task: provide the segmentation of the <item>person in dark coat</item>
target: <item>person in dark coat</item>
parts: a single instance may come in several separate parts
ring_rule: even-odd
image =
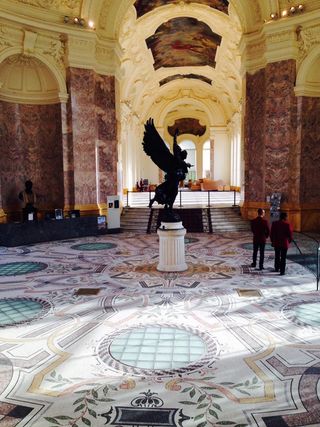
[[[275,251],[275,271],[279,272],[280,269],[280,276],[285,274],[286,261],[286,257],[289,246],[293,239],[293,234],[292,227],[287,220],[287,213],[281,211],[279,220],[272,223],[271,230],[271,241]]]
[[[262,270],[264,269],[264,255],[266,240],[270,234],[270,230],[269,226],[268,221],[264,218],[265,212],[261,207],[257,210],[258,216],[251,221],[251,230],[253,234],[253,261],[250,267],[256,267],[257,257],[258,251],[259,249],[259,269]]]

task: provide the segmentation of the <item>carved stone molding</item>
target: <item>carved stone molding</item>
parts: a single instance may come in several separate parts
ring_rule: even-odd
[[[64,65],[65,46],[63,41],[57,40],[51,40],[50,44],[48,48],[42,51],[43,54],[51,56],[59,65],[61,67],[65,66]]]
[[[292,29],[286,29],[284,30],[267,34],[266,37],[267,43],[273,44],[282,43],[291,40],[295,38],[294,31],[293,33]]]
[[[75,13],[79,14],[80,10],[81,2],[81,0],[15,0],[21,3],[46,9],[50,9],[61,10]]]
[[[298,56],[298,60],[300,64],[303,60],[308,54],[311,48],[316,45],[320,44],[320,26],[315,26],[307,28],[302,28],[304,27],[299,26],[296,31],[299,51]]]
[[[37,40],[35,48],[35,52],[37,52],[41,55],[45,56],[50,62],[55,64],[64,75],[65,71],[65,52],[66,54],[65,42],[59,38],[54,38],[43,34],[39,34]]]
[[[6,48],[14,46],[14,42],[9,39],[9,27],[2,25],[0,25],[0,51],[6,49]]]
[[[111,2],[113,1],[111,0],[105,0],[103,3],[101,10],[101,13],[99,19],[99,28],[104,30],[106,27],[107,23],[107,19]]]

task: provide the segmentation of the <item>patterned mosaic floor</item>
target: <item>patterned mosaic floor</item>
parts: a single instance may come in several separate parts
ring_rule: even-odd
[[[179,273],[162,273],[157,271],[158,255],[157,235],[126,234],[61,241],[16,248],[0,248],[0,426],[64,427],[141,426],[193,427],[220,426],[304,427],[320,425],[320,295],[317,291],[314,276],[304,267],[289,260],[285,277],[272,273],[273,261],[272,248],[267,248],[264,272],[251,268],[251,236],[247,233],[231,233],[222,235],[189,234],[186,239],[186,259],[189,270]]]

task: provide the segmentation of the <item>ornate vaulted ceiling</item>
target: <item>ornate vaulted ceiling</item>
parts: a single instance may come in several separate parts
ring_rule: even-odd
[[[164,5],[173,4],[179,4],[182,0],[136,0],[134,4],[137,12],[137,16],[140,17],[156,8]],[[206,5],[227,14],[228,10],[229,0],[185,0],[185,4],[196,3]]]
[[[241,88],[239,41],[241,36],[240,23],[232,4],[226,1],[156,1],[147,2],[136,0],[133,8],[128,9],[121,26],[119,41],[123,50],[122,63],[122,75],[127,75],[121,90],[122,101],[131,106],[144,119],[149,115],[160,116],[166,123],[165,127],[176,120],[188,117],[210,125],[224,126],[240,108]]]
[[[259,56],[254,57],[256,47],[260,50],[261,42],[255,38],[257,34],[272,32],[272,24],[269,25],[271,13],[279,13],[293,4],[292,0],[104,0],[0,0],[0,43],[7,43],[2,35],[6,32],[12,33],[12,37],[22,39],[23,51],[30,49],[47,54],[56,62],[62,80],[65,70],[61,69],[69,65],[93,68],[98,72],[116,74],[120,86],[119,96],[120,104],[130,110],[142,121],[150,114],[171,125],[176,120],[187,117],[196,119],[208,125],[224,125],[241,109],[242,81],[240,41],[255,40],[252,49],[253,61],[259,61]],[[72,17],[82,17],[87,24],[91,19],[94,23],[94,31],[84,25],[82,29],[64,21],[65,15]],[[2,19],[10,19],[25,27],[28,37],[16,29],[1,28]],[[311,12],[319,7],[319,0],[304,0],[307,10]],[[32,31],[43,31],[42,38],[33,39]],[[45,39],[51,42],[50,48],[45,50],[42,44]],[[69,57],[63,62],[63,53]]]

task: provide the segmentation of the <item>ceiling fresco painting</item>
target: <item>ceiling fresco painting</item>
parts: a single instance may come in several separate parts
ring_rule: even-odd
[[[162,86],[170,82],[175,80],[186,79],[195,79],[200,80],[210,85],[212,84],[212,80],[204,76],[195,74],[176,74],[163,79],[159,81],[160,86]]]
[[[217,48],[220,44],[221,40],[220,36],[212,32],[209,26],[201,22],[194,18],[186,17],[181,18],[174,18],[163,24],[158,28],[154,35],[150,36],[146,41],[148,47],[152,52],[154,60],[154,67],[156,70],[162,67],[193,66],[203,66],[207,65],[215,67],[215,57]]]
[[[172,126],[168,126],[168,131],[171,136],[174,136],[177,129],[178,129],[179,135],[186,134],[192,134],[198,136],[203,136],[206,131],[206,126],[202,126],[199,121],[199,120],[192,118],[181,118],[183,119],[178,119],[176,120],[174,125]]]
[[[158,7],[169,4],[180,4],[182,0],[136,0],[134,4],[136,9],[138,18]],[[228,11],[229,1],[227,0],[185,0],[184,3],[196,3],[206,5],[210,7],[220,11],[228,15]]]

